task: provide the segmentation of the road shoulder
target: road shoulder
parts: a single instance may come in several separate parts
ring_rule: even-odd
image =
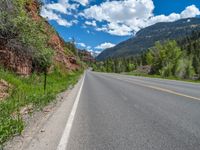
[[[7,142],[4,148],[6,150],[31,150],[42,149],[55,150],[58,144],[61,137],[70,113],[75,99],[81,85],[81,78],[78,83],[75,85],[73,89],[70,89],[58,95],[55,102],[50,104],[43,109],[42,111],[36,112],[28,116],[27,117],[26,126],[21,136],[17,136],[15,137],[11,140]]]

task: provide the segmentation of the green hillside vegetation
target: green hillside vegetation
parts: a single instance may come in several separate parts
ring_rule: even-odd
[[[22,114],[20,112],[23,107],[31,107],[30,113],[34,112],[36,110],[41,109],[46,105],[54,100],[57,94],[67,89],[70,85],[74,85],[78,80],[82,72],[83,71],[79,71],[66,74],[65,72],[61,72],[58,68],[54,70],[51,74],[48,75],[47,85],[47,89],[44,94],[43,85],[44,77],[40,75],[36,74],[32,74],[30,77],[26,78],[21,77],[16,75],[16,74],[9,71],[5,71],[4,69],[0,68],[0,77],[11,85],[10,95],[7,99],[0,102],[0,145],[2,144],[14,135],[18,135],[22,132],[25,125],[22,119]]]
[[[106,49],[99,55],[98,54],[97,60],[102,61],[100,60],[105,60],[108,58],[114,58],[127,57],[134,56],[146,51],[150,47],[154,46],[155,42],[158,41],[162,42],[168,40],[176,40],[181,38],[185,36],[191,35],[191,32],[195,30],[197,31],[200,30],[200,19],[198,18],[190,18],[186,19],[182,19],[174,22],[164,22],[153,25],[140,30],[135,36],[129,39],[118,44],[114,47]]]
[[[8,1],[6,0],[2,0],[0,3],[0,39],[4,40],[7,46],[10,48],[20,52],[20,53],[24,53],[31,57],[33,59],[34,65],[35,66],[41,71],[46,71],[46,70],[52,63],[52,58],[54,54],[54,50],[50,47],[48,42],[51,36],[50,35],[55,32],[53,28],[47,28],[52,31],[47,32],[46,29],[47,24],[46,23],[44,19],[40,18],[40,20],[34,21],[29,15],[25,7],[29,5],[35,1],[35,0],[12,0]],[[65,43],[65,47],[66,53],[73,55],[73,54],[76,55],[77,51],[76,53],[75,47],[73,43]],[[41,2],[36,0],[37,4],[41,7],[42,3]],[[37,12],[38,16],[39,16],[40,11],[40,7]]]
[[[0,21],[0,37],[5,40],[8,44],[10,48],[14,49],[21,52],[21,53],[25,53],[33,58],[35,65],[39,67],[41,70],[45,70],[50,66],[52,62],[53,50],[47,45],[49,38],[48,34],[46,34],[45,29],[45,25],[44,21],[37,22],[32,20],[25,10],[25,5],[27,5],[33,1],[31,0],[16,0],[8,1],[4,0],[0,2],[0,10],[1,8],[0,16],[1,20]]]
[[[9,97],[0,101],[0,149],[4,142],[5,142],[15,135],[19,135],[23,130],[25,125],[22,116],[20,112],[22,108],[27,107],[31,107],[31,113],[35,110],[41,109],[50,102],[54,100],[57,94],[67,89],[70,85],[74,85],[76,83],[83,71],[81,67],[75,71],[68,71],[62,66],[65,64],[54,64],[53,57],[55,55],[54,50],[50,47],[48,43],[50,36],[50,34],[55,33],[54,29],[49,26],[48,28],[50,31],[46,32],[47,24],[44,19],[40,18],[38,21],[34,21],[29,15],[26,11],[26,6],[33,2],[35,0],[0,0],[0,41],[6,48],[14,50],[18,53],[25,54],[33,60],[33,64],[34,68],[33,73],[27,77],[21,77],[17,75],[13,71],[9,70],[3,66],[0,66],[0,80],[3,80],[7,82],[11,85],[9,92]],[[72,43],[65,43],[64,48],[66,55],[73,56],[77,59],[77,62],[81,63],[75,54],[77,54],[75,45]],[[38,3],[40,8],[42,3]],[[39,17],[39,9],[37,13]],[[50,66],[53,66],[50,70]],[[44,88],[46,89],[44,92]]]
[[[151,68],[148,74],[161,76],[162,77],[174,77],[180,79],[198,79],[200,76],[200,32],[194,31],[192,35],[177,41],[172,40],[170,41],[165,41],[164,43],[156,42],[154,46],[143,53],[139,55],[133,57],[125,58],[120,58],[114,59],[110,58],[104,61],[98,62],[93,67],[95,71],[112,72],[120,73],[123,72],[137,72],[137,68],[140,66],[148,66]]]

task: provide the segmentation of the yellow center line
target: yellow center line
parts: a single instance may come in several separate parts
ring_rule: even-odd
[[[188,95],[173,91],[174,90],[171,90],[159,87],[150,85],[146,85],[151,83],[147,83],[146,82],[135,79],[125,80],[127,79],[122,79],[118,77],[116,79],[123,81],[124,81],[134,84],[145,87],[153,89],[164,92],[180,96],[196,100],[199,100],[200,102],[200,98],[196,97],[195,97]],[[130,82],[132,81],[137,81],[135,82]],[[140,82],[141,83],[136,83],[136,82]],[[147,84],[144,84],[142,83],[146,83]]]

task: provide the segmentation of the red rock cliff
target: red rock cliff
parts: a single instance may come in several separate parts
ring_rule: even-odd
[[[1,38],[0,41],[0,64],[9,69],[12,70],[18,74],[23,75],[27,75],[31,74],[34,70],[32,69],[34,69],[32,65],[32,59],[28,56],[26,54],[20,53],[15,52],[17,51],[12,50],[5,46],[4,42]],[[69,71],[75,70],[79,68],[80,67],[77,63],[76,58],[74,55],[67,55],[65,52],[64,47],[65,43],[64,42],[59,36],[57,33],[52,33],[52,27],[47,23],[49,22],[45,22],[46,24],[46,31],[48,35],[49,33],[50,39],[48,43],[53,49],[54,49],[55,53],[53,60],[54,60],[54,64],[60,64],[65,67],[66,70]],[[27,12],[34,21],[41,21],[45,20],[38,14],[39,7],[38,2],[34,1],[33,2],[27,5],[26,8]]]

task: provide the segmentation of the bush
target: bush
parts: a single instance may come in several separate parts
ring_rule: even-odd
[[[32,57],[33,61],[34,59],[34,64],[40,68],[42,68],[40,70],[44,71],[50,66],[52,62],[51,62],[53,54],[53,52],[52,48],[48,46],[49,37],[47,33],[45,31],[45,25],[43,21],[43,20],[37,22],[32,19],[28,14],[25,8],[25,5],[27,5],[33,1],[31,0],[18,0],[8,1],[4,0],[1,2],[2,4],[0,7],[2,11],[0,13],[0,17],[3,17],[0,21],[0,37],[2,37],[5,41],[6,44],[7,42],[7,47],[10,47],[11,49],[25,53]]]
[[[175,75],[175,71],[177,66],[178,60],[182,57],[183,53],[180,48],[175,41],[168,41],[162,44],[159,42],[158,41],[155,45],[148,53],[150,53],[149,56],[153,56],[152,67],[153,73],[155,73],[159,74],[164,77],[172,76]]]

